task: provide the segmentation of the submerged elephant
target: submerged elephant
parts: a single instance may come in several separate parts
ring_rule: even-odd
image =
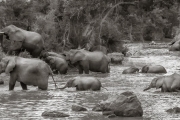
[[[123,74],[130,74],[139,72],[139,69],[135,67],[131,67],[127,69],[126,69],[121,73]]]
[[[86,74],[89,74],[89,70],[95,72],[109,73],[110,68],[109,67],[110,60],[106,55],[101,52],[97,51],[91,52],[84,50],[85,49],[76,50],[71,49],[66,55],[66,60],[69,61],[70,61],[70,63],[78,66],[79,72],[81,74],[82,74],[84,70]]]
[[[96,78],[94,77],[75,77],[75,78],[68,81],[64,87],[60,88],[61,89],[65,89],[67,87],[76,87],[76,90],[82,91],[85,90],[91,90],[95,91],[100,90],[102,86],[100,81]]]
[[[144,73],[167,73],[166,69],[162,66],[160,65],[149,65],[151,66],[146,65],[144,67],[143,65],[141,72]]]
[[[144,89],[144,91],[148,90],[152,88],[157,88],[155,89],[161,88],[161,92],[179,92],[180,90],[180,75],[176,73],[173,74],[169,76],[164,76],[156,78],[153,79],[151,83],[148,87]]]
[[[8,53],[11,54],[13,50],[14,51],[16,52],[16,55],[19,55],[20,52],[25,50],[29,52],[31,56],[35,58],[35,57],[39,57],[39,56],[41,52],[44,48],[44,42],[41,35],[35,32],[29,31],[24,30],[13,25],[10,25],[6,27],[1,30],[1,32],[3,32],[7,39],[8,39],[14,42],[10,47],[10,49]],[[1,40],[1,44],[3,48],[3,40]]]
[[[15,85],[16,81],[20,82],[21,86],[23,90],[27,90],[27,85],[31,85],[38,86],[38,88],[43,90],[47,90],[48,86],[48,81],[49,75],[52,75],[52,72],[49,66],[45,62],[38,59],[30,59],[26,58],[9,56],[10,57],[6,57],[2,58],[1,62],[0,63],[0,73],[6,72],[4,73],[10,73],[9,90],[13,90]],[[56,87],[56,82],[55,85]]]
[[[52,70],[56,70],[61,74],[66,74],[68,69],[68,64],[65,59],[58,57],[48,56],[45,60],[50,66]]]

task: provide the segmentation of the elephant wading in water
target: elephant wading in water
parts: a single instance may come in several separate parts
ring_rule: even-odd
[[[161,92],[179,92],[180,90],[180,75],[176,73],[173,74],[169,76],[164,76],[156,78],[153,79],[151,83],[148,87],[144,89],[144,91],[148,90],[152,88],[157,88],[155,89],[161,88]]]
[[[9,49],[8,53],[11,54],[13,50],[14,51],[16,52],[16,55],[19,55],[20,52],[25,50],[29,52],[31,56],[35,58],[35,57],[39,57],[39,56],[41,52],[44,48],[44,41],[42,40],[42,36],[39,34],[38,33],[24,30],[13,25],[10,25],[6,27],[1,30],[1,32],[3,32],[7,39],[11,40],[13,43],[10,47],[10,51]],[[1,40],[1,44],[3,48],[3,40]]]
[[[108,59],[108,57],[104,54],[103,53],[98,51],[90,52],[83,49],[77,50],[73,50],[73,49],[69,51],[66,55],[66,60],[69,61],[70,61],[70,63],[78,66],[79,72],[81,74],[82,74],[84,70],[86,74],[89,74],[89,70],[95,72],[109,73],[110,68],[109,67],[110,59]]]
[[[162,66],[160,65],[149,65],[151,66],[146,65],[143,67],[142,68],[141,72],[144,73],[167,73],[166,69]]]
[[[16,81],[20,82],[21,85],[23,90],[27,90],[27,85],[31,85],[38,86],[38,88],[43,90],[47,90],[48,86],[48,81],[49,75],[52,75],[52,72],[48,64],[41,60],[37,59],[31,59],[19,57],[15,57],[11,56],[12,57],[6,57],[2,58],[2,59],[0,63],[0,73],[6,72],[4,73],[10,73],[9,90],[13,90],[15,85]],[[55,87],[57,87],[56,84],[55,82]],[[53,79],[53,76],[52,77]]]
[[[60,88],[61,89],[65,89],[67,87],[76,87],[76,90],[82,91],[85,90],[91,90],[95,91],[100,90],[102,86],[100,81],[94,77],[75,77],[75,78],[68,81],[64,87]]]
[[[68,64],[65,59],[59,57],[47,56],[49,57],[45,58],[45,60],[50,66],[52,70],[56,70],[61,74],[66,74],[68,69]]]
[[[139,69],[135,67],[131,67],[127,69],[126,69],[121,73],[123,74],[131,74],[139,72]]]

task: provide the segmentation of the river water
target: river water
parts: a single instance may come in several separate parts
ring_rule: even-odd
[[[145,92],[144,93],[143,89],[148,86],[153,78],[164,75],[169,75],[175,73],[180,73],[178,69],[180,69],[180,58],[178,52],[168,52],[167,48],[159,49],[140,49],[135,44],[132,50],[134,51],[135,49],[139,51],[138,57],[129,57],[125,58],[122,65],[111,65],[111,69],[109,74],[94,73],[90,72],[90,76],[95,76],[101,81],[103,86],[108,89],[108,91],[102,88],[101,91],[77,91],[73,88],[67,88],[63,90],[55,90],[55,89],[51,76],[49,79],[48,91],[42,91],[33,86],[28,86],[28,91],[23,91],[18,82],[16,84],[14,91],[8,91],[8,85],[9,75],[3,74],[0,75],[0,79],[4,79],[5,83],[4,85],[0,85],[0,119],[9,120],[40,120],[44,119],[49,120],[53,119],[58,120],[97,120],[106,120],[111,119],[103,116],[101,112],[95,112],[91,110],[97,103],[107,99],[109,94],[113,94],[120,93],[126,91],[132,91],[136,94],[140,101],[144,112],[143,115],[143,119],[146,120],[154,119],[155,120],[172,120],[180,118],[180,114],[171,114],[166,112],[167,109],[175,107],[180,107],[180,93],[175,92],[173,93],[161,93],[159,89],[151,89]],[[139,68],[145,65],[149,65],[152,64],[157,64],[162,65],[167,69],[167,74],[144,74],[140,73],[128,75],[121,74],[123,70],[133,65]],[[55,75],[54,77],[59,87],[64,85],[68,80],[79,75],[76,71],[72,71],[65,75]],[[64,118],[50,118],[41,116],[42,112],[50,110],[63,111],[71,116]],[[75,112],[71,110],[71,105],[78,104],[86,107],[89,111],[81,112]],[[119,118],[110,118],[113,120],[138,120],[141,118]]]

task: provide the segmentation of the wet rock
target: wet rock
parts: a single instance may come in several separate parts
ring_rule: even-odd
[[[173,113],[180,113],[180,108],[179,107],[176,107],[166,110],[166,112]]]
[[[2,80],[0,80],[0,84],[4,84],[4,81]]]
[[[75,111],[87,111],[87,109],[82,106],[78,105],[72,105],[72,110]]]
[[[116,64],[122,64],[122,62],[124,59],[124,55],[121,53],[109,53],[107,56],[111,59],[111,63]]]
[[[130,74],[139,72],[139,69],[135,67],[131,67],[127,69],[126,69],[121,73],[123,74]]]
[[[114,95],[110,95],[106,101],[102,102],[93,108],[94,111],[99,110],[103,111],[103,115],[109,115],[107,116],[115,114],[116,116],[127,117],[141,117],[143,115],[143,111],[141,105],[141,104],[136,95],[132,92],[124,92],[118,95],[116,94]],[[106,111],[108,112],[105,112]]]
[[[42,114],[42,116],[51,117],[69,117],[69,115],[65,113],[58,111],[44,111]]]

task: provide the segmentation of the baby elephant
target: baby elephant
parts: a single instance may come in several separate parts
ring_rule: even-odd
[[[179,92],[180,90],[180,75],[176,73],[173,74],[169,76],[164,76],[156,78],[154,78],[149,86],[149,88],[148,86],[145,90],[144,88],[144,91],[148,90],[152,88],[157,88],[155,89],[161,88],[161,92]]]
[[[67,87],[76,87],[76,90],[82,91],[85,90],[91,90],[95,91],[100,90],[102,86],[100,81],[94,77],[75,77],[75,78],[68,81],[64,87],[60,88],[61,89],[65,89]]]
[[[139,72],[139,69],[135,67],[131,67],[127,69],[126,69],[121,73],[123,74],[131,74]]]
[[[167,73],[166,69],[162,66],[160,65],[148,65],[150,66],[146,65],[143,67],[142,68],[141,72],[144,73]]]

